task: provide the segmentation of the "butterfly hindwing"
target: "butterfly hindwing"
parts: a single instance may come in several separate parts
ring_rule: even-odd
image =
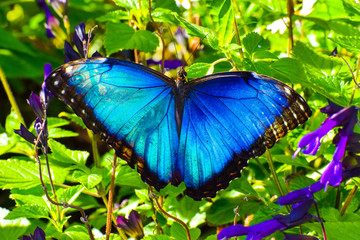
[[[270,148],[280,138],[300,124],[306,121],[311,112],[304,100],[293,90],[284,84],[274,79],[248,72],[230,72],[206,76],[189,83],[190,87],[185,102],[183,122],[179,146],[179,156],[178,167],[188,188],[188,194],[195,198],[199,196],[214,196],[218,190],[226,187],[230,180],[240,176],[241,169],[245,167],[249,158],[259,156],[265,152],[266,147]]]
[[[168,84],[173,82],[165,76],[139,65],[119,60],[106,58],[80,60],[69,63],[54,71],[46,81],[47,87],[59,98],[71,107],[84,121],[88,127],[101,135],[116,151],[117,155],[128,161],[133,168],[136,163],[143,179],[159,189],[171,181],[175,166],[178,142],[176,130],[174,103],[174,97],[171,93],[172,87]]]

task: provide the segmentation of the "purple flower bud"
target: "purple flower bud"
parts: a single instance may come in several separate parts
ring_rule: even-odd
[[[41,228],[37,227],[34,232],[34,235],[30,234],[30,236],[23,236],[23,240],[46,240],[46,237],[45,233]]]
[[[95,51],[92,55],[93,58],[96,58],[103,57],[99,52]]]
[[[29,100],[27,100],[28,104],[30,105],[37,116],[37,117],[41,119],[44,118],[44,109],[41,101],[39,96],[35,94],[32,92],[30,96]]]
[[[65,61],[64,61],[65,63],[79,59],[81,59],[81,57],[72,47],[69,42],[65,41],[64,47],[65,57]]]
[[[55,34],[58,28],[60,28],[60,24],[59,20],[51,15],[52,16],[47,17],[47,23],[45,25],[46,30],[48,39],[49,38],[54,38],[56,34]]]
[[[14,132],[22,137],[27,141],[33,144],[34,144],[36,140],[36,136],[26,129],[24,125],[22,123],[19,130],[14,130]]]
[[[43,102],[46,106],[50,99],[53,95],[46,87],[46,81],[45,81],[48,76],[49,76],[52,71],[52,67],[50,63],[46,63],[44,66],[44,81],[42,85],[42,91],[40,93],[41,101],[43,101]]]

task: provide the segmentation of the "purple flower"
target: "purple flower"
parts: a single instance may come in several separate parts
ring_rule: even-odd
[[[178,67],[182,67],[183,65],[183,63],[179,60],[165,60],[164,63],[164,68],[167,69],[177,69]],[[149,66],[154,65],[161,65],[161,61],[156,61],[152,59],[148,59],[147,61],[147,65]]]
[[[30,234],[30,236],[23,236],[22,240],[44,240],[46,239],[45,234],[45,233],[41,228],[37,227],[34,232],[34,235]]]
[[[330,105],[322,109],[326,113],[330,113],[330,117],[324,121],[321,127],[315,131],[307,134],[301,139],[298,145],[299,148],[305,148],[302,152],[309,155],[315,155],[317,152],[320,145],[320,141],[329,131],[338,126],[342,126],[344,130],[341,131],[344,137],[347,137],[352,134],[353,129],[357,120],[357,113],[358,109],[356,107],[352,106],[344,108],[336,112],[333,110],[339,108],[339,106],[333,107]],[[342,157],[341,154],[345,152],[340,149],[335,157]],[[338,146],[343,147],[344,145]]]
[[[336,149],[334,153],[332,162],[327,167],[320,179],[320,183],[324,186],[325,192],[328,185],[337,186],[341,183],[343,172],[341,159],[345,156],[346,147],[349,141],[352,137],[354,127],[358,120],[357,121],[358,108],[354,106],[343,108],[329,101],[329,105],[321,109],[321,111],[329,116],[323,123],[321,127],[315,131],[307,134],[301,139],[298,145],[299,149],[295,152],[294,157],[296,156],[301,148],[306,148],[303,152],[304,154],[315,155],[319,148],[321,138],[325,136],[329,131],[336,127],[341,127],[336,137],[338,140],[334,142]]]
[[[40,97],[42,102],[45,104],[47,104],[48,103],[50,99],[53,95],[46,87],[46,83],[45,81],[48,76],[49,76],[52,71],[52,67],[50,63],[46,63],[44,66],[44,81],[42,85],[42,89],[40,93]]]
[[[60,22],[52,15],[50,10],[48,6],[45,1],[46,0],[37,0],[37,4],[45,11],[45,14],[47,22],[45,25],[47,36],[49,38],[54,38],[56,34],[57,29],[60,28]]]
[[[46,155],[47,151],[47,144],[48,134],[47,125],[46,112],[47,104],[52,94],[47,90],[46,85],[44,81],[40,95],[40,97],[32,92],[28,101],[29,105],[30,105],[37,116],[34,125],[35,130],[38,136],[40,135],[39,139],[41,144],[43,147],[43,150]],[[37,138],[30,132],[21,124],[20,129],[15,131],[16,134],[18,134],[31,143],[34,144]],[[46,64],[44,67],[44,79],[50,74],[52,69],[50,64]]]
[[[136,239],[140,239],[144,237],[143,226],[141,221],[140,216],[138,212],[134,210],[132,210],[129,215],[128,219],[122,216],[118,216],[117,219],[117,227],[121,228],[122,230],[130,236]]]
[[[44,116],[44,109],[41,101],[39,96],[36,94],[35,94],[32,92],[29,99],[27,101],[29,105],[30,105],[37,116],[38,118],[42,119]]]
[[[64,15],[67,15],[68,0],[49,0],[49,2],[59,17],[60,15],[61,19]]]
[[[95,35],[91,33],[93,32],[91,30],[89,34],[88,35],[85,31],[85,23],[81,23],[75,27],[75,31],[73,35],[73,41],[78,52],[75,51],[69,42],[65,41],[64,49],[65,51],[65,63],[68,62],[83,58],[87,58],[88,56],[88,52],[90,47],[90,43],[93,39]],[[93,57],[102,57],[102,55],[96,51],[92,56]],[[90,33],[90,37],[89,39],[89,35]]]
[[[238,236],[247,235],[247,240],[259,240],[265,237],[270,235],[278,230],[281,231],[297,226],[306,222],[314,218],[315,217],[307,212],[311,206],[313,202],[312,200],[308,200],[303,203],[296,208],[291,211],[289,215],[276,215],[271,219],[260,223],[247,227],[240,225],[229,226],[221,231],[217,236],[219,240]]]

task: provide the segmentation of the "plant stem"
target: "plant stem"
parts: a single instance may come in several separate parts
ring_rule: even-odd
[[[25,121],[24,120],[22,116],[19,108],[17,104],[14,96],[12,92],[9,84],[1,67],[0,65],[0,79],[4,88],[11,105],[11,106],[14,110],[20,122],[21,123],[26,127]]]
[[[284,196],[284,192],[281,186],[280,182],[276,173],[275,169],[271,155],[271,154],[268,148],[266,148],[266,155],[268,162],[271,174],[272,174],[274,183],[277,189],[280,196]],[[289,213],[291,212],[291,210],[290,206],[286,205],[286,207]]]
[[[114,185],[116,172],[117,162],[117,156],[115,153],[114,155],[112,167],[112,171],[110,187],[109,192],[108,200],[108,204],[107,209],[108,209],[107,214],[106,234],[106,240],[109,240],[110,236],[112,222],[111,221],[112,217],[113,201]]]
[[[44,190],[46,197],[49,201],[51,203],[57,206],[62,206],[65,208],[73,208],[78,210],[81,214],[82,215],[81,220],[86,226],[91,240],[95,240],[91,230],[91,228],[88,222],[88,220],[84,210],[80,207],[68,204],[69,203],[59,203],[53,200],[49,195],[47,191],[47,187],[46,187],[44,182],[42,173],[41,164],[40,158],[37,152],[38,145],[40,141],[39,140],[39,136],[41,136],[43,129],[42,129],[35,143],[35,153],[36,159],[39,165],[39,176],[43,190]]]
[[[359,186],[355,185],[354,186],[347,197],[342,207],[340,212],[340,216],[343,216],[346,211],[346,210],[354,197],[358,189],[358,187]]]
[[[151,0],[149,0],[149,16],[152,23],[158,34],[162,44],[162,52],[161,69],[161,73],[164,73],[164,69],[165,53],[165,43],[161,33],[160,29],[152,17],[151,6]]]
[[[292,51],[294,45],[293,32],[293,25],[292,18],[294,14],[294,5],[293,0],[288,0],[287,3],[287,8],[289,20],[288,29],[289,34],[288,39],[288,56],[290,56],[290,54]]]
[[[242,46],[240,38],[240,36],[237,24],[235,11],[234,10],[234,2],[237,2],[232,0],[232,5],[231,3],[233,14],[234,20],[233,18],[234,24],[233,22],[234,26],[235,34],[237,43],[240,47],[239,49],[240,59],[241,57],[242,71],[244,68],[243,60],[244,58],[242,49],[241,45]]]
[[[151,192],[150,196],[155,202],[159,211],[163,213],[163,214],[177,222],[183,226],[186,232],[187,236],[187,240],[191,240],[190,232],[188,226],[181,220],[180,219],[173,216],[165,211],[161,206],[157,200],[155,193],[154,193],[151,188]]]

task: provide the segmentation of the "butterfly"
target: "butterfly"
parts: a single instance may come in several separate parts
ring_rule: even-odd
[[[81,117],[87,127],[97,133],[110,145],[115,149],[116,154],[139,172],[143,180],[158,190],[170,183],[176,186],[185,181],[186,194],[196,200],[206,197],[214,197],[218,190],[226,188],[230,181],[241,176],[241,170],[246,167],[249,159],[262,155],[266,149],[271,147],[290,130],[305,122],[311,115],[311,111],[305,100],[290,87],[275,79],[247,71],[217,73],[186,82],[186,72],[180,71],[178,78],[174,80],[150,68],[137,64],[113,58],[90,58],[73,61],[65,64],[53,71],[46,80],[46,86],[54,95],[72,108],[77,115]]]

